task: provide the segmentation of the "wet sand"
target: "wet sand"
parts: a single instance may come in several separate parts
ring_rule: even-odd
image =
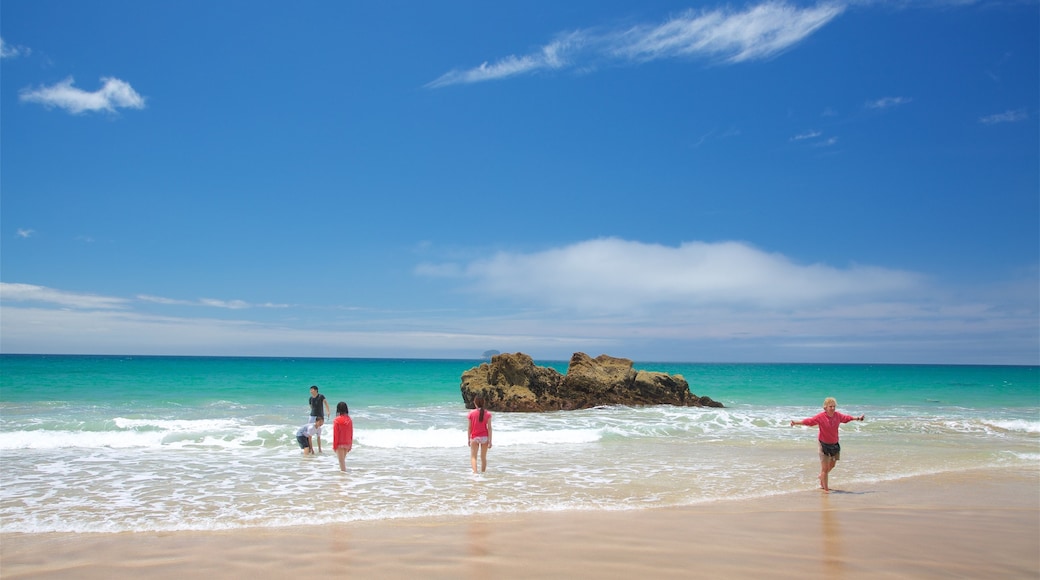
[[[768,498],[727,501],[688,507],[631,511],[559,512],[361,522],[318,527],[308,526],[302,513],[300,526],[215,532],[149,532],[106,534],[0,534],[0,577],[5,578],[119,578],[135,576],[180,580],[188,575],[224,578],[301,578],[343,573],[352,578],[542,578],[546,577],[677,578],[708,576],[775,578],[833,577],[850,578],[1040,578],[1040,468],[1026,471],[978,471],[918,477],[882,483],[849,485],[828,494],[815,490]]]

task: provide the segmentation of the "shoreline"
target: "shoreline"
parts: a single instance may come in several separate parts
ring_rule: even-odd
[[[901,577],[1037,577],[1040,573],[1040,468],[964,471],[853,485],[825,494],[817,489],[785,495],[646,510],[539,512],[366,521],[308,527],[304,516],[297,527],[261,528],[205,532],[167,532],[0,534],[0,575],[7,578],[107,578],[143,573],[150,578],[180,579],[185,573],[209,573],[221,577],[281,577],[340,572],[363,578],[452,578],[489,575],[500,578],[583,576],[680,578],[692,573],[787,578],[824,575],[854,578],[881,575]]]

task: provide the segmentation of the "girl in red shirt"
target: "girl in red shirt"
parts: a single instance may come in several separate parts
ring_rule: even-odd
[[[341,471],[345,471],[345,459],[348,452],[352,449],[353,433],[353,427],[352,420],[349,415],[349,410],[347,404],[341,401],[337,405],[337,416],[333,423],[333,448],[337,455]]]

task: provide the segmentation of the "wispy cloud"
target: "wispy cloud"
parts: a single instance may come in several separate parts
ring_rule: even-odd
[[[23,238],[28,238],[34,235],[35,231],[29,228],[17,228],[17,236]]]
[[[583,44],[580,33],[576,33],[549,44],[534,54],[519,57],[512,55],[504,58],[492,64],[485,62],[472,69],[450,71],[426,86],[431,87],[440,87],[455,84],[463,84],[480,82],[510,77],[543,69],[557,69],[567,66],[565,54],[574,52]]]
[[[67,308],[86,309],[120,309],[128,306],[128,301],[124,299],[89,294],[75,293],[29,284],[0,282],[0,302],[30,302],[56,304]]]
[[[1013,123],[1025,121],[1029,119],[1029,113],[1024,109],[1020,109],[1016,110],[1009,110],[1001,113],[980,117],[979,122],[985,124],[990,124]]]
[[[430,88],[508,78],[543,70],[575,69],[586,70],[604,61],[619,64],[639,63],[670,58],[701,58],[730,64],[773,57],[796,45],[843,12],[845,7],[836,3],[825,3],[805,8],[771,0],[740,11],[723,8],[711,10],[689,10],[663,23],[637,25],[630,28],[604,31],[580,30],[558,35],[556,39],[537,50],[524,56],[510,55],[490,64],[486,62],[474,68],[452,70],[426,85]]]
[[[739,12],[722,9],[707,11],[689,11],[661,25],[635,27],[619,35],[615,53],[636,61],[642,61],[684,56],[717,58],[725,62],[734,63],[772,57],[795,45],[832,20],[844,11],[844,6],[832,3],[803,8],[780,2],[766,2]]]
[[[15,45],[11,45],[7,43],[0,37],[0,59],[16,58],[22,56],[27,56],[31,54],[31,49],[23,46]]]
[[[912,98],[899,96],[900,97],[886,97],[866,102],[865,107],[869,109],[886,109],[910,103],[913,99]]]
[[[230,356],[435,356],[477,356],[491,345],[509,345],[510,349],[533,353],[550,345],[568,354],[581,349],[598,348],[606,352],[610,339],[499,332],[484,328],[472,331],[377,329],[358,330],[341,328],[323,329],[265,323],[251,320],[164,316],[128,311],[92,311],[5,307],[0,323],[3,352],[101,354],[132,354]]]
[[[174,299],[150,295],[142,295],[136,295],[136,299],[147,302],[164,305],[195,305],[196,302],[186,300]]]
[[[822,132],[814,130],[810,130],[796,135],[791,138],[792,141],[800,141],[804,140],[815,139],[822,136]]]
[[[91,294],[74,293],[36,285],[17,283],[0,283],[0,299],[4,302],[29,302],[55,304],[68,308],[97,309],[129,308],[134,301],[166,305],[176,305],[217,308],[235,310],[254,308],[288,308],[287,304],[275,304],[271,303],[255,304],[240,300],[226,300],[207,298],[195,300],[181,300],[149,295],[137,295],[134,300],[124,298],[100,296]]]
[[[695,148],[699,148],[707,143],[727,139],[738,137],[741,135],[741,130],[735,127],[729,127],[731,128],[721,131],[714,129],[700,136],[692,145]]]
[[[117,78],[101,77],[102,87],[95,92],[88,92],[73,86],[74,82],[73,77],[69,77],[56,84],[35,89],[24,88],[19,95],[23,102],[39,103],[49,108],[54,107],[62,108],[74,114],[99,111],[115,112],[119,108],[144,109],[146,100],[132,88],[130,84]]]
[[[837,144],[839,137],[833,136],[824,138],[824,133],[817,130],[810,130],[795,135],[789,139],[791,142],[800,143],[811,147],[820,148],[831,147]]]
[[[270,303],[258,304],[254,304],[241,300],[228,300],[208,298],[202,298],[194,300],[175,299],[144,294],[135,296],[140,301],[164,305],[199,306],[236,310],[255,308],[287,308],[288,304],[276,304]]]
[[[200,303],[206,306],[219,308],[223,308],[235,310],[249,308],[250,306],[247,302],[240,300],[225,300],[205,298],[200,299]]]

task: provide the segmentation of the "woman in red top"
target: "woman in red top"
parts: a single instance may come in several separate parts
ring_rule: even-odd
[[[481,463],[481,472],[486,471],[487,464],[486,455],[492,444],[491,413],[484,409],[485,402],[483,396],[475,396],[474,401],[475,409],[469,413],[468,419],[469,423],[467,437],[471,452],[471,465],[473,473],[477,474],[477,455],[479,448]]]
[[[337,405],[337,416],[333,423],[333,449],[337,455],[341,471],[345,471],[345,462],[346,454],[352,449],[353,433],[353,427],[352,420],[349,416],[349,410],[347,404],[341,401]]]
[[[824,411],[812,417],[798,421],[791,421],[791,426],[800,425],[810,426],[819,425],[819,455],[821,463],[821,471],[819,477],[821,487],[825,492],[829,492],[828,475],[835,466],[840,457],[840,449],[838,432],[840,424],[855,420],[864,421],[865,415],[854,417],[836,411],[836,401],[833,397],[829,397],[824,400],[823,407]]]

